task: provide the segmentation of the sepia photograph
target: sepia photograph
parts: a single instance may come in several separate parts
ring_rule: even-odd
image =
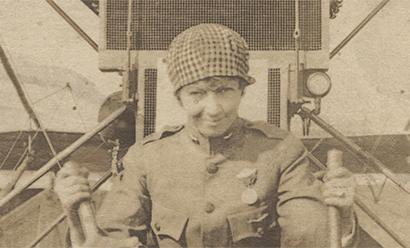
[[[406,0],[0,0],[0,248],[111,248],[224,247],[263,248],[410,248],[410,66],[410,1]]]

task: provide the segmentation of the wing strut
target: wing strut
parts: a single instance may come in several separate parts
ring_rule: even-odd
[[[331,59],[338,53],[365,27],[365,25],[369,23],[376,15],[380,11],[381,11],[390,0],[384,0],[376,6],[362,22],[335,48],[331,51],[330,55],[330,59]]]

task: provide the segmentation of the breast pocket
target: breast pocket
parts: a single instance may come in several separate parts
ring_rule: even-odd
[[[183,214],[178,212],[174,210],[163,206],[157,203],[153,202],[152,209],[152,215],[151,226],[158,239],[159,243],[163,239],[170,238],[178,242],[181,238],[188,220],[188,217]]]
[[[276,219],[274,214],[268,212],[268,207],[264,206],[256,209],[249,210],[242,212],[228,215],[228,220],[230,228],[233,243],[242,243],[245,241],[253,241],[250,243],[255,244],[254,242],[258,241],[266,240],[265,236],[269,233],[269,235],[272,235],[272,231],[276,226]]]

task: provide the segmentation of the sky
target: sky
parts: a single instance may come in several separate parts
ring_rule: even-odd
[[[120,90],[119,86],[121,79],[117,73],[103,73],[98,70],[98,54],[44,1],[18,0],[2,0],[2,8],[0,8],[0,37],[2,45],[6,50],[15,70],[26,89],[26,93],[43,124],[47,129],[59,131],[84,132],[93,127],[97,122],[97,115],[99,107],[107,96],[115,91]],[[17,130],[31,128],[28,121],[28,117],[16,96],[15,91],[3,69],[0,67],[0,107],[2,119],[0,126],[0,131]],[[98,40],[98,17],[79,1],[64,1],[56,1],[80,26],[85,32],[95,40]],[[66,86],[68,82],[72,88],[71,92]],[[46,95],[52,95],[43,99]]]
[[[410,116],[410,72],[408,64],[410,60],[410,8],[410,1],[400,0],[391,0],[383,9],[342,51],[331,60],[329,74],[333,80],[332,90],[323,100],[323,108],[322,117],[328,120],[343,132],[349,134],[403,133]],[[331,21],[330,38],[331,48],[335,47],[381,1],[377,0],[345,0],[343,7],[337,18]]]
[[[86,131],[96,124],[98,107],[108,95],[119,89],[121,79],[117,73],[103,73],[98,70],[98,54],[55,13],[45,1],[19,0],[2,0],[2,7],[0,11],[0,42],[7,52],[37,113],[47,129],[61,131]],[[389,4],[337,55],[330,62],[329,74],[332,79],[332,91],[323,99],[321,117],[347,135],[384,134],[403,133],[410,116],[410,71],[407,66],[410,59],[410,36],[408,32],[410,24],[410,1],[400,0],[391,0]],[[330,22],[330,48],[334,48],[381,0],[345,0],[338,17]],[[18,100],[15,91],[2,68],[0,68],[0,112],[2,119],[0,126],[0,132],[30,128],[28,117]],[[98,18],[79,1],[55,0],[94,40],[98,41]],[[292,131],[300,133],[300,124],[296,118],[292,124]],[[312,125],[312,135],[322,135],[323,131]],[[168,122],[169,116],[162,116],[161,122]],[[252,93],[248,97],[258,96]]]

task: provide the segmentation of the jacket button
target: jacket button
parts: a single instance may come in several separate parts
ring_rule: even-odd
[[[207,203],[205,207],[205,212],[208,213],[212,213],[215,209],[215,208],[214,204],[210,203]]]
[[[257,233],[262,236],[263,236],[264,232],[263,228],[262,227],[258,227],[257,229]]]
[[[160,231],[161,227],[159,223],[155,223],[154,226],[157,231]]]
[[[277,222],[274,220],[269,226],[269,228],[275,228],[277,226]]]
[[[217,165],[211,163],[211,165],[210,163],[207,167],[207,172],[210,174],[215,174],[218,170],[219,169]]]

